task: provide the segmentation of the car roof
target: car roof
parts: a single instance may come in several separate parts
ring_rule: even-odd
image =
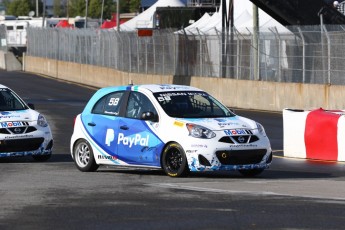
[[[98,92],[103,95],[109,93],[116,91],[130,90],[133,91],[149,91],[153,93],[165,92],[178,91],[203,91],[200,89],[195,87],[183,85],[169,84],[145,84],[141,85],[137,85],[117,86],[111,86],[99,89]]]
[[[138,88],[146,89],[154,93],[172,91],[202,91],[202,90],[195,87],[185,85],[167,84],[147,84],[145,85],[139,85]]]
[[[183,85],[167,84],[151,84],[135,85],[129,84],[131,85],[123,86],[110,86],[102,88],[99,89],[92,97],[87,104],[84,109],[84,112],[91,112],[92,109],[94,105],[99,99],[108,94],[120,91],[141,91],[141,92],[150,94],[151,93],[160,93],[176,91],[176,92],[181,91],[199,91],[204,92],[204,91],[195,87],[187,86]]]
[[[9,88],[7,86],[0,84],[0,88]]]

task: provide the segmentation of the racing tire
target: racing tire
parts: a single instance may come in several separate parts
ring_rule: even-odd
[[[248,177],[254,177],[260,174],[265,170],[263,169],[252,169],[250,170],[239,170],[239,171],[243,176]]]
[[[82,139],[78,140],[74,146],[73,153],[74,161],[76,166],[80,171],[85,172],[92,172],[97,170],[99,166],[99,165],[96,164],[94,157],[93,151],[90,145],[86,140]]]
[[[189,171],[187,159],[184,151],[182,147],[182,146],[177,143],[169,143],[165,148],[162,154],[162,167],[166,174],[171,177],[183,177],[188,175]]]
[[[38,162],[42,162],[46,161],[51,158],[51,154],[46,154],[48,155],[34,155],[32,156],[34,160]]]

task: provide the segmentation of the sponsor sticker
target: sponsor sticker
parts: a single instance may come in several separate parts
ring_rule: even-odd
[[[176,126],[183,127],[184,125],[184,123],[177,121],[175,121],[174,124]]]
[[[126,136],[122,133],[118,133],[117,138],[117,144],[120,144],[131,147],[134,146],[138,145],[141,146],[148,146],[149,140],[149,135],[143,136],[140,134],[136,134],[133,136]],[[105,144],[109,146],[111,145],[111,142],[113,142],[115,138],[115,133],[113,129],[107,129],[106,134],[105,140]]]
[[[143,146],[148,146],[149,139],[149,135],[145,136],[147,137],[143,137],[139,134],[135,134],[134,136],[126,136],[122,133],[119,133],[118,136],[118,140],[117,144],[119,144],[128,145],[130,149],[134,144],[134,146],[138,145]]]
[[[248,130],[242,129],[232,129],[228,130],[224,130],[225,135],[229,136],[240,135],[245,135],[250,134],[246,131]]]
[[[98,155],[98,159],[103,160],[117,160],[118,158],[116,156],[108,155]]]
[[[0,125],[1,128],[5,128],[18,127],[24,126],[26,125],[22,122],[18,122],[20,121],[16,122],[1,122]]]
[[[186,150],[186,153],[195,153],[199,150]]]
[[[192,144],[191,147],[194,148],[208,148],[208,146],[204,144]]]

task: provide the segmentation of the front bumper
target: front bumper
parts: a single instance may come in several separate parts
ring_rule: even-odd
[[[268,137],[261,136],[251,143],[248,142],[243,144],[235,143],[236,144],[221,142],[217,142],[210,140],[202,140],[192,139],[184,143],[184,147],[190,171],[213,171],[222,170],[226,171],[260,169],[265,169],[270,166],[272,159],[272,151]],[[194,144],[187,144],[192,143]]]
[[[265,155],[262,155],[262,149],[257,150],[259,151],[254,150],[248,151],[243,150],[241,151],[237,150],[233,153],[230,151],[225,151],[221,154],[215,154],[211,159],[207,159],[202,153],[196,156],[189,156],[188,164],[190,171],[231,171],[240,170],[263,169],[268,169],[272,161],[272,152],[270,149],[265,151]],[[256,151],[259,154],[255,154]]]
[[[45,139],[41,137],[41,138],[16,139],[10,140],[6,139],[4,140],[0,140],[0,158],[3,157],[30,156],[35,155],[48,155],[52,154],[53,143],[53,139]]]

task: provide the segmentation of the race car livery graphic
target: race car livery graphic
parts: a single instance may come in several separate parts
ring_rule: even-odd
[[[78,169],[82,171],[94,171],[101,165],[118,165],[140,167],[162,168],[168,176],[176,177],[188,175],[190,171],[237,170],[245,176],[256,176],[271,165],[272,153],[269,140],[262,125],[252,120],[237,115],[206,92],[190,86],[168,85],[128,85],[130,86],[109,87],[98,90],[89,101],[81,114],[77,115],[70,145],[71,154]]]

